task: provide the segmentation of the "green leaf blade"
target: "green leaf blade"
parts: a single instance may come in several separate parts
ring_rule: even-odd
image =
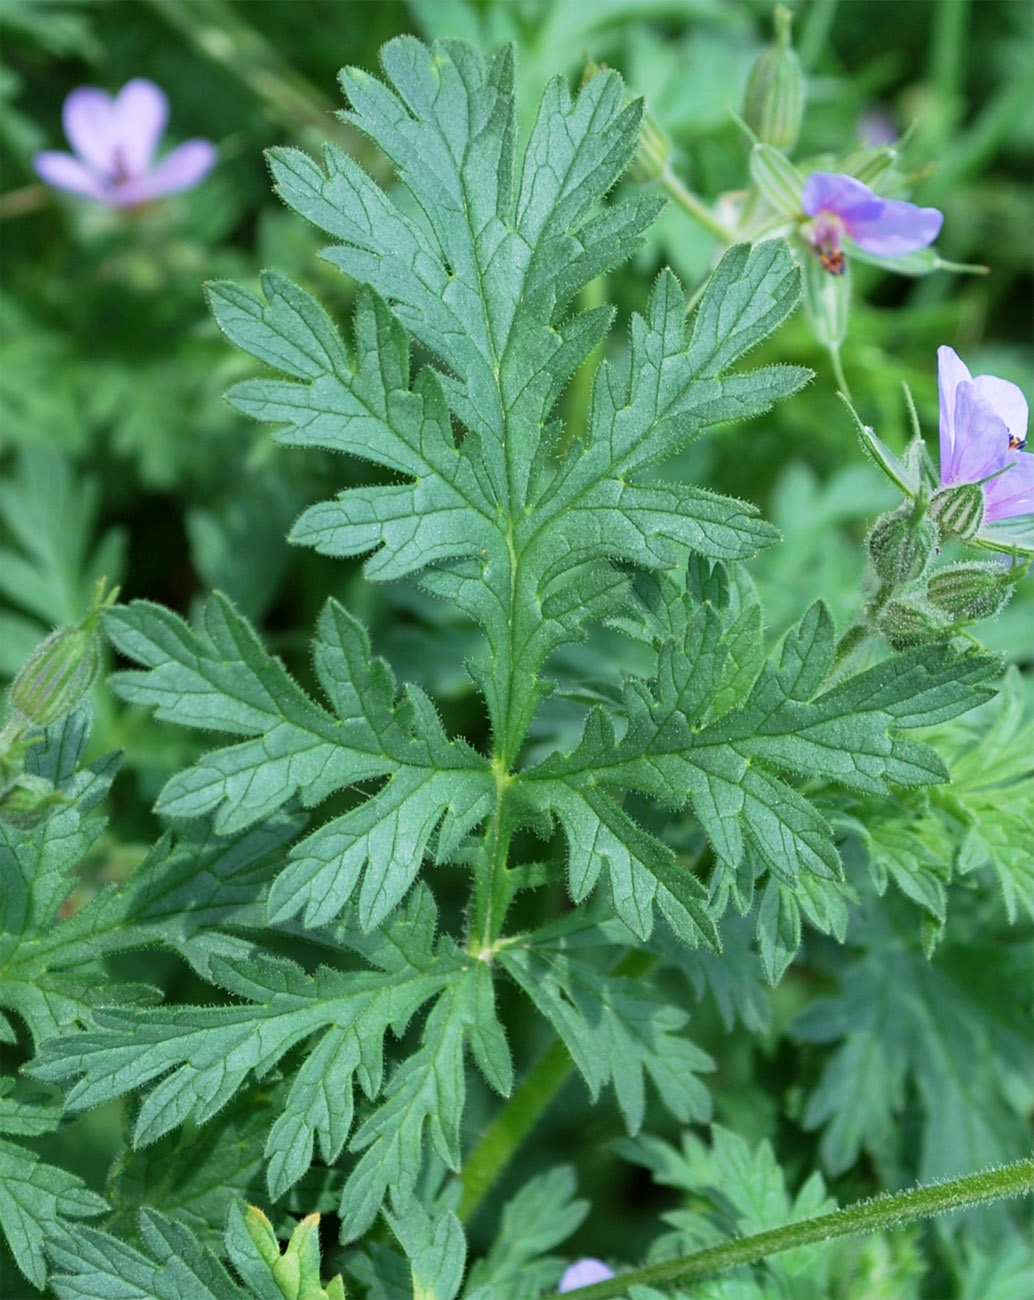
[[[45,1247],[73,1229],[63,1221],[93,1217],[106,1211],[108,1207],[103,1199],[88,1189],[80,1178],[56,1166],[40,1161],[36,1155],[0,1138],[0,1224],[18,1266],[31,1284],[42,1290],[47,1280]]]

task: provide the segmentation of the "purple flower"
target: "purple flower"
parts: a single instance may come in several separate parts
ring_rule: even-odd
[[[48,151],[35,154],[32,164],[40,177],[52,186],[116,207],[130,207],[192,187],[201,181],[216,161],[215,145],[203,139],[186,141],[155,163],[155,153],[168,118],[168,99],[158,85],[139,77],[127,83],[114,97],[95,87],[78,87],[66,97],[62,115],[65,134],[75,153]]]
[[[940,486],[947,487],[970,483],[982,483],[986,522],[1034,512],[1034,454],[1025,452],[1028,417],[1028,405],[1018,386],[990,375],[972,378],[968,369],[950,346],[938,348],[938,382],[940,402]]]
[[[835,274],[843,273],[845,262],[842,246],[843,238],[851,240],[858,248],[875,256],[894,257],[913,252],[932,243],[941,229],[943,214],[935,208],[920,208],[908,202],[881,198],[858,179],[842,174],[814,172],[806,180],[802,194],[802,210],[813,219],[804,230],[825,269]]]
[[[561,1278],[558,1291],[562,1293],[585,1287],[613,1278],[615,1273],[600,1260],[593,1258],[583,1258],[567,1268]]]
[[[864,146],[871,148],[894,144],[897,138],[896,122],[893,115],[886,107],[874,106],[867,110],[860,116],[857,127],[859,138]]]

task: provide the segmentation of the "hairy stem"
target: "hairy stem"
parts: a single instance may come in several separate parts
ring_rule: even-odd
[[[463,1166],[461,1178],[462,1190],[458,1213],[462,1222],[470,1219],[518,1147],[529,1134],[570,1073],[572,1066],[571,1058],[562,1042],[556,1039],[534,1065],[483,1135],[480,1142]]]
[[[613,1279],[570,1292],[587,1300],[606,1300],[626,1294],[632,1284],[658,1286],[680,1284],[808,1244],[893,1227],[989,1201],[1013,1197],[1034,1191],[1034,1158],[1011,1165],[868,1200],[832,1212],[728,1242],[667,1261],[621,1274]]]
[[[464,1223],[471,1218],[513,1155],[559,1092],[573,1070],[573,1063],[563,1043],[556,1039],[538,1060],[486,1130],[477,1146],[463,1165],[461,1176],[461,1196],[458,1215]],[[629,978],[641,977],[650,971],[658,960],[653,954],[639,950],[627,952],[615,966],[613,974]]]
[[[834,373],[834,377],[839,390],[849,402],[853,400],[850,391],[842,365],[839,344],[831,344],[827,347]]]
[[[806,72],[812,71],[828,44],[838,5],[838,0],[816,0],[807,10],[797,43],[797,51],[802,65]]]
[[[474,866],[474,896],[471,912],[467,951],[481,959],[489,959],[492,947],[499,935],[510,895],[506,873],[510,836],[504,804],[506,789],[511,779],[504,769],[498,758],[494,762],[496,781],[496,797],[484,844],[484,858]]]
[[[665,166],[660,179],[669,196],[700,225],[727,247],[737,242],[735,236],[696,195],[690,192],[669,166]]]

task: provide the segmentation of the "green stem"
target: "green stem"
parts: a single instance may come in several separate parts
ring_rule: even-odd
[[[555,1040],[534,1065],[482,1136],[478,1145],[463,1165],[458,1216],[464,1223],[471,1218],[518,1147],[528,1135],[570,1074],[573,1063],[562,1041]]]
[[[270,117],[291,129],[302,123],[318,128],[325,136],[333,121],[333,112],[337,106],[286,62],[274,45],[224,0],[147,0],[150,8],[206,58],[243,83],[263,101]]]
[[[942,112],[951,114],[946,126],[959,115],[956,100],[962,80],[962,63],[969,17],[969,0],[941,0],[932,10],[932,30],[929,51],[928,75],[935,91],[937,100]]]
[[[486,833],[484,858],[474,866],[474,893],[467,949],[470,954],[482,960],[490,959],[493,946],[499,935],[511,895],[507,873],[507,861],[510,838],[510,831],[504,806],[506,789],[511,779],[504,770],[501,761],[497,758],[494,762],[496,781],[496,797],[490,823]]]
[[[830,357],[835,379],[839,390],[849,402],[853,400],[846,379],[842,366],[839,345],[829,344],[827,349]]]
[[[461,1197],[457,1214],[464,1223],[471,1218],[521,1143],[528,1135],[565,1083],[573,1069],[573,1062],[563,1043],[556,1039],[534,1065],[482,1136],[480,1142],[464,1163],[461,1174]],[[650,952],[635,950],[627,953],[615,964],[613,975],[635,979],[646,975],[658,961]]]
[[[659,178],[671,198],[676,202],[695,220],[725,246],[732,246],[736,241],[736,237],[695,194],[690,192],[669,166],[665,166]]]
[[[808,9],[802,24],[797,45],[798,56],[805,71],[813,70],[823,50],[827,47],[839,0],[815,0]]]
[[[674,1259],[621,1274],[613,1279],[568,1293],[584,1300],[605,1300],[626,1295],[632,1285],[666,1286],[683,1283],[805,1245],[841,1237],[901,1226],[921,1219],[991,1201],[1034,1192],[1034,1158],[946,1182],[917,1187],[905,1192],[885,1195],[812,1218],[731,1241]]]
[[[564,399],[564,427],[557,444],[555,457],[558,462],[565,460],[574,442],[579,440],[586,441],[593,386],[597,370],[605,352],[603,342],[596,345],[575,372]],[[607,301],[605,276],[601,274],[585,285],[578,295],[577,308],[579,313],[603,306]]]

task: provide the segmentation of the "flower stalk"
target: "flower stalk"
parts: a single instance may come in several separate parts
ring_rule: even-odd
[[[569,1292],[583,1300],[607,1300],[626,1295],[633,1285],[660,1287],[678,1285],[809,1244],[852,1235],[900,1227],[919,1220],[988,1202],[1028,1194],[1034,1191],[1034,1159],[1026,1159],[1007,1166],[860,1202],[845,1208],[711,1247],[666,1261],[623,1273],[611,1279]]]
[[[730,247],[737,242],[737,233],[731,230],[694,194],[685,185],[667,163],[658,177],[669,196],[699,225],[710,233],[725,247]]]

